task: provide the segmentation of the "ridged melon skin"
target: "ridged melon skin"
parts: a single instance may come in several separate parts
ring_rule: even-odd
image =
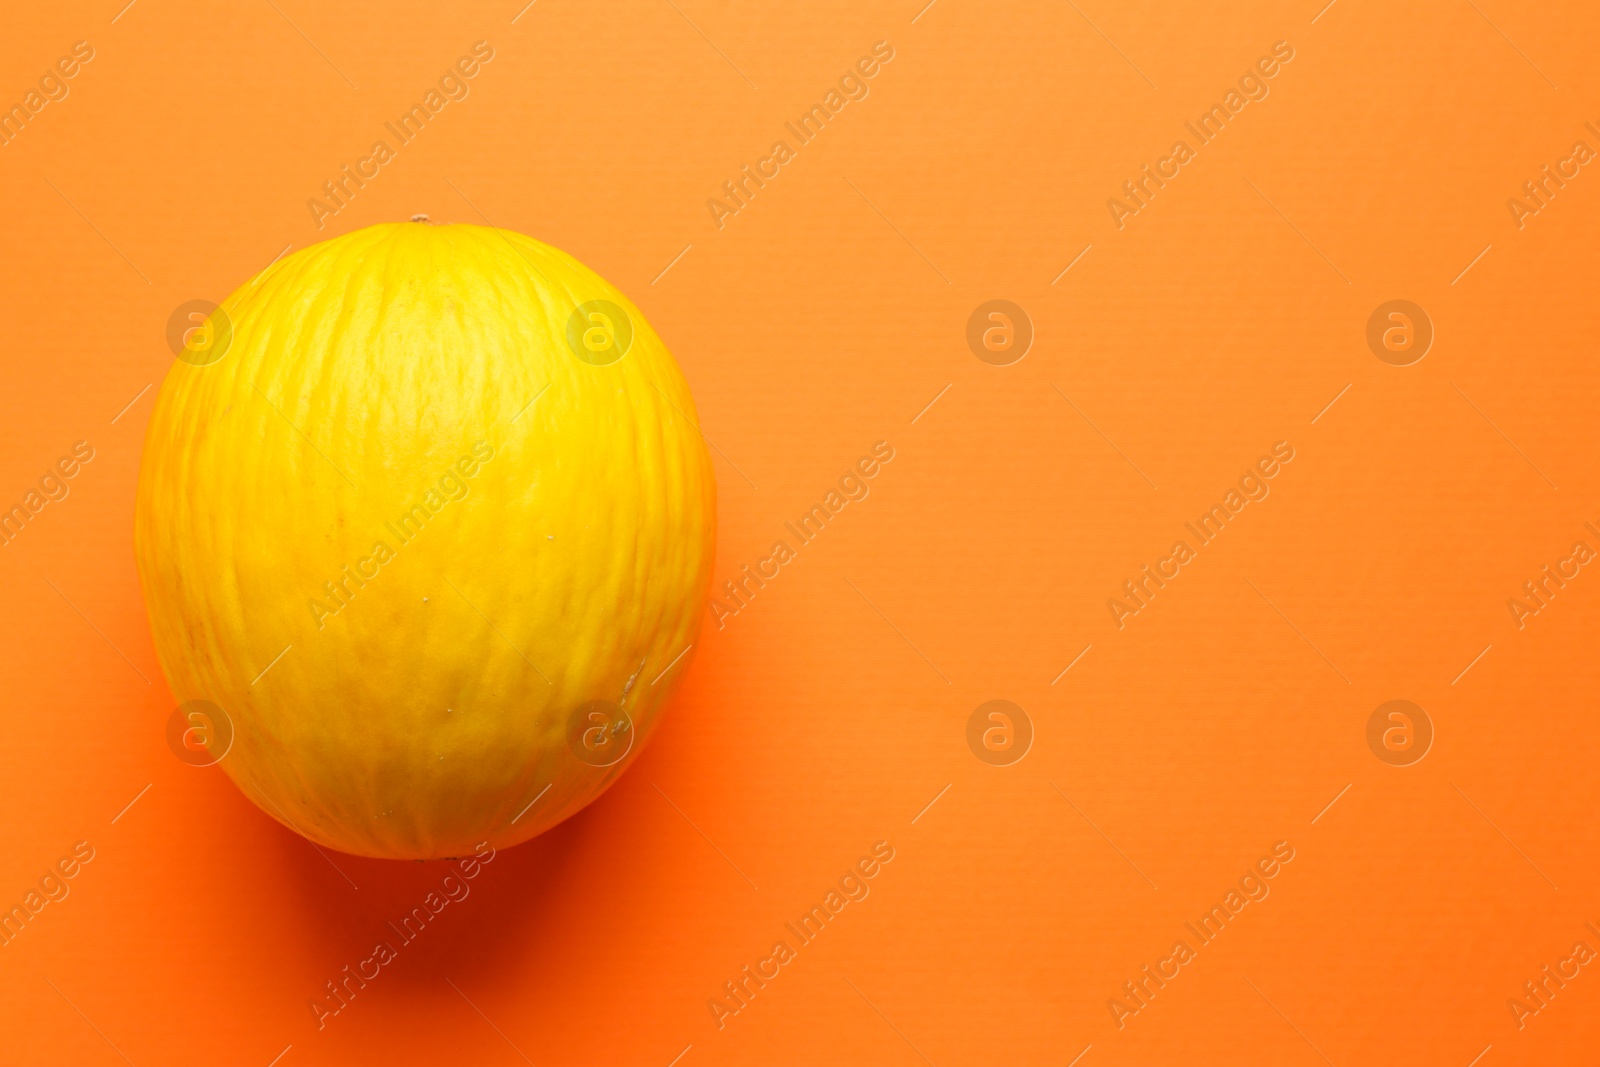
[[[137,498],[134,545],[157,654],[176,701],[207,700],[225,710],[235,737],[220,766],[263,811],[319,844],[368,857],[431,858],[469,854],[482,841],[501,849],[532,837],[588,805],[638,756],[697,636],[715,552],[715,479],[686,382],[661,340],[626,297],[572,257],[523,235],[484,226],[380,224],[307,248],[274,264],[223,302],[233,341],[209,366],[176,361],[163,383],[147,433]],[[579,759],[567,739],[572,714],[594,699],[622,705],[634,727],[629,757],[607,768]],[[625,309],[633,334],[625,356],[607,364],[577,358],[567,328],[576,307],[599,298]]]

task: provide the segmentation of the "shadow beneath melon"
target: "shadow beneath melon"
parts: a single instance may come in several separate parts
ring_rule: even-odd
[[[302,943],[295,954],[324,961],[314,981],[294,993],[306,1007],[306,1022],[314,1024],[319,1014],[313,998],[335,1013],[322,1017],[326,1035],[376,1026],[411,1030],[420,1013],[462,1012],[457,1024],[486,1027],[484,1016],[522,1045],[531,1029],[570,1026],[571,1012],[593,1010],[596,994],[614,985],[616,966],[629,966],[628,943],[658,938],[661,931],[629,930],[637,921],[660,926],[637,896],[650,890],[638,875],[643,853],[660,854],[660,835],[641,825],[641,808],[653,813],[647,824],[670,815],[639,766],[591,805],[540,836],[478,863],[471,878],[472,862],[371,860],[322,849],[275,823],[271,835],[286,888],[296,888]],[[324,985],[330,980],[337,988],[342,1005]],[[384,962],[380,944],[393,954]]]

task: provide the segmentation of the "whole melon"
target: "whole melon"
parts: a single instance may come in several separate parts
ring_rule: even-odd
[[[309,247],[274,263],[189,331],[158,396],[145,443],[136,504],[135,550],[158,658],[181,707],[205,709],[209,754],[249,798],[274,818],[320,845],[363,856],[420,859],[466,855],[484,842],[501,849],[537,835],[592,802],[639,754],[696,642],[715,549],[715,480],[688,388],[674,360],[634,304],[565,252],[502,228],[412,222],[374,226]]]

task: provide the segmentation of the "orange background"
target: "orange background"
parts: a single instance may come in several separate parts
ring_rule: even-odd
[[[80,839],[96,856],[0,956],[4,1063],[601,1063],[1145,1064],[1183,1062],[1537,1064],[1590,1062],[1600,1031],[1600,975],[1588,966],[1521,1029],[1505,1003],[1600,924],[1594,702],[1600,581],[1586,568],[1520,630],[1505,603],[1600,521],[1594,349],[1600,181],[1587,167],[1520,230],[1505,202],[1600,120],[1599,12],[1581,3],[1236,1],[1220,11],[1108,0],[781,4],[696,0],[327,7],[297,0],[218,5],[118,1],[16,7],[0,37],[0,103],[18,99],[79,39],[96,55],[0,154],[4,223],[0,502],[10,507],[79,439],[96,457],[0,556],[0,667],[7,695],[0,759],[0,904],[16,903]],[[411,214],[515,228],[571,252],[629,293],[676,354],[694,391],[721,485],[718,584],[755,559],[876,440],[897,450],[872,487],[721,631],[709,622],[673,710],[629,775],[583,814],[484,867],[471,892],[319,1032],[306,1003],[438,883],[444,867],[325,856],[249,804],[218,770],[184,766],[163,740],[172,702],[152,650],[129,540],[143,426],[167,366],[166,320],[185,300],[220,300],[285,249]],[[320,232],[305,204],[479,39],[496,50],[470,87]],[[720,1030],[708,1002],[881,839],[896,850],[870,889]],[[1296,459],[1121,630],[1105,604],[1280,439]],[[1106,1005],[1280,840],[1296,850],[1270,887],[1120,1030]],[[1105,204],[1282,39],[1295,59],[1122,230]],[[720,231],[705,203],[882,39],[895,58]],[[1395,297],[1424,307],[1437,335],[1420,363],[1391,367],[1366,347],[1368,314]],[[1037,334],[1021,362],[992,367],[966,347],[967,316],[991,298],[1019,303]],[[1391,767],[1367,748],[1367,718],[1391,698],[1420,704],[1437,734],[1420,763]],[[967,718],[992,698],[1021,705],[1036,735],[1020,763],[992,767],[967,748]]]

